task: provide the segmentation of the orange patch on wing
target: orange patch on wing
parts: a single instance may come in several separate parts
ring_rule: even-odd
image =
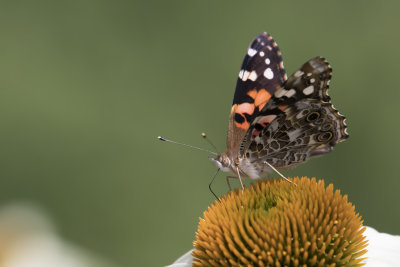
[[[254,105],[250,103],[241,103],[243,104],[239,104],[236,109],[236,113],[242,114],[246,113],[250,115],[252,115],[254,112]]]
[[[257,95],[257,91],[258,90],[254,89],[250,91],[246,94],[248,95],[253,99],[255,99]]]
[[[264,89],[262,89],[258,91],[255,89],[252,90],[247,93],[248,97],[249,95],[254,101],[254,105],[259,108],[259,111],[263,110],[262,109],[271,97],[271,94],[267,91]]]
[[[243,117],[244,121],[240,123],[235,121],[235,123],[236,127],[246,130],[250,127],[250,123],[246,120],[246,118],[244,114],[247,114],[252,115],[254,112],[254,108],[255,108],[254,104],[250,103],[241,103],[243,104],[238,104],[235,109],[235,113],[238,114],[239,114]]]
[[[239,128],[244,129],[242,130],[246,130],[250,127],[250,123],[246,121],[245,121],[241,123],[235,122],[235,125]]]
[[[260,106],[258,105],[264,104],[271,98],[271,94],[267,91],[264,89],[260,89],[262,90],[259,90],[256,97],[254,102],[255,106]]]
[[[287,105],[283,105],[278,107],[281,111],[283,111],[289,106]]]
[[[260,112],[262,109],[271,97],[271,95],[267,90],[263,89],[257,91],[257,89],[253,89],[246,94],[251,97],[254,101],[254,103],[244,103],[235,105],[235,107],[231,110],[237,114],[241,115],[244,119],[244,121],[240,123],[235,121],[236,128],[237,127],[246,130],[250,127],[250,123],[246,120],[246,118],[244,114],[253,115],[254,113],[255,108],[258,107]]]

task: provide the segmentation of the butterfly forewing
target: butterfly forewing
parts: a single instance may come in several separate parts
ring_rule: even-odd
[[[268,33],[262,33],[253,40],[248,49],[239,72],[231,111],[229,120],[227,144],[228,150],[231,155],[237,153],[240,145],[252,121],[259,113],[268,101],[283,84],[286,79],[286,74],[283,65],[280,51],[276,43]]]

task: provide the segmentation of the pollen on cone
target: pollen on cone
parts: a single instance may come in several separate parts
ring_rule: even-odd
[[[297,186],[282,180],[267,180],[259,181],[249,189],[232,191],[209,207],[200,221],[192,254],[194,257],[193,266],[361,266],[363,260],[362,255],[366,253],[367,242],[363,235],[364,229],[360,215],[355,212],[355,208],[347,199],[346,195],[341,195],[339,190],[334,191],[332,184],[326,187],[322,180],[318,181],[304,177],[291,179]]]

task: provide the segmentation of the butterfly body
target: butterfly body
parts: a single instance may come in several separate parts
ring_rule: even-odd
[[[267,165],[261,162],[255,161],[257,162],[251,162],[248,158],[244,157],[238,158],[230,158],[227,152],[223,152],[225,153],[220,154],[215,158],[210,158],[215,164],[218,168],[225,172],[231,173],[235,176],[238,176],[238,172],[240,172],[240,176],[254,179],[258,179],[268,174],[271,170]]]
[[[317,57],[308,61],[287,79],[278,46],[269,34],[263,33],[256,37],[250,45],[241,67],[229,119],[227,138],[227,151],[211,159],[221,170],[232,173],[235,177],[246,177],[257,179],[265,176],[272,170],[266,162],[278,169],[287,169],[295,167],[312,157],[322,155],[331,151],[334,145],[348,138],[346,130],[345,118],[334,108],[327,93],[332,72],[331,66],[323,57]]]

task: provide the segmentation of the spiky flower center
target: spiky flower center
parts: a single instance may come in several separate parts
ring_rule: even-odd
[[[194,259],[193,266],[360,266],[367,242],[362,234],[364,230],[360,215],[355,212],[355,208],[347,199],[346,195],[342,196],[339,190],[334,191],[332,184],[325,188],[324,182],[302,177],[291,179],[297,186],[281,180],[263,180],[243,191],[239,190],[230,193],[213,204],[204,214],[204,218],[200,220],[193,253]]]

